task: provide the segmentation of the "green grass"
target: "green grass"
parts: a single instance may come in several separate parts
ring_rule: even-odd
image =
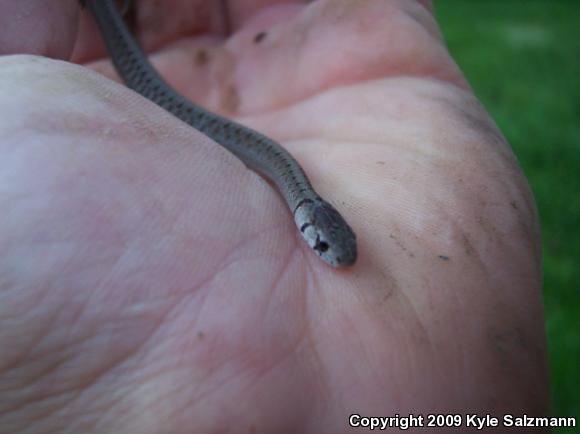
[[[491,113],[512,146],[529,180],[538,204],[542,229],[544,288],[544,296],[550,363],[553,415],[558,416],[574,416],[580,419],[580,46],[580,1],[548,0],[434,0],[435,9],[450,51],[466,75],[478,96]]]

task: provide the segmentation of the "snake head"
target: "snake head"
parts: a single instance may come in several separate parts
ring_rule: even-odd
[[[318,256],[330,265],[337,268],[350,266],[355,263],[357,256],[356,237],[353,231],[337,210],[328,203],[321,199],[312,200],[307,199],[299,203],[294,212],[295,221],[305,240]]]

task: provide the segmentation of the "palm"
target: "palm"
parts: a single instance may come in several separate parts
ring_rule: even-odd
[[[168,8],[156,34],[141,34],[145,45],[154,49],[153,61],[169,82],[198,104],[234,118],[277,139],[296,156],[321,194],[335,204],[358,233],[359,261],[350,271],[334,271],[314,256],[302,242],[281,199],[271,187],[211,141],[124,88],[64,65],[46,65],[57,72],[49,78],[73,94],[80,114],[73,125],[62,124],[45,161],[30,172],[53,180],[48,194],[36,185],[34,201],[55,218],[22,212],[19,232],[2,225],[8,245],[22,245],[21,232],[30,234],[25,245],[34,270],[41,270],[47,245],[39,241],[49,232],[67,248],[51,250],[49,272],[33,271],[6,305],[23,303],[39,291],[50,300],[25,322],[49,343],[39,359],[51,366],[53,355],[65,346],[71,356],[40,381],[54,386],[54,376],[67,378],[84,398],[69,404],[73,413],[100,414],[121,407],[123,412],[97,431],[174,432],[234,431],[328,433],[344,431],[349,414],[382,415],[451,411],[504,412],[522,408],[544,411],[545,387],[537,266],[537,239],[533,201],[509,150],[470,93],[444,49],[429,11],[415,2],[316,2],[308,6],[252,11],[254,18],[241,25],[231,18],[236,31],[226,40],[208,36],[217,29],[203,27],[207,19],[186,24],[200,32],[164,31],[163,23],[177,22],[180,8]],[[75,57],[110,76],[114,75],[91,41],[78,45]],[[35,143],[47,136],[42,121],[26,132],[25,143]],[[46,121],[71,116],[65,103],[49,114]],[[41,92],[33,97],[36,107],[55,103]],[[22,146],[24,159],[31,159],[37,147]],[[490,406],[489,395],[504,397]],[[531,359],[531,367],[520,369],[522,361]],[[71,418],[52,423],[72,424]]]

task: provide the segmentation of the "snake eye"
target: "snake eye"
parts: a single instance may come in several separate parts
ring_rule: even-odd
[[[326,252],[328,250],[329,246],[326,242],[320,242],[318,246],[318,250],[321,252]]]

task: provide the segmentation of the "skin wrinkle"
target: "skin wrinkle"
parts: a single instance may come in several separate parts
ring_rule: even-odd
[[[239,94],[234,84],[231,84],[224,87],[225,88],[220,105],[222,108],[223,112],[228,113],[235,113],[239,110],[240,102],[239,98]]]
[[[514,160],[510,153],[506,153],[503,157],[499,159],[499,164],[505,164],[507,169],[513,172],[517,171]],[[501,177],[497,176],[493,176],[494,182],[498,183],[502,186],[504,191],[508,192],[516,190],[520,190],[519,188],[515,189],[511,185],[506,183]],[[484,133],[489,130],[484,130],[481,135],[481,141],[484,145],[489,144],[498,144],[492,136],[490,142],[490,135]],[[494,172],[498,171],[497,167],[498,163],[497,158],[496,158],[493,165],[490,165],[489,170]],[[504,145],[499,149],[505,149],[505,142],[499,143],[499,144]],[[481,204],[484,208],[487,202],[482,202]],[[498,147],[494,146],[496,148]]]
[[[140,344],[129,350],[125,350],[118,358],[112,358],[108,364],[103,366],[97,371],[93,371],[91,376],[86,377],[85,381],[79,381],[78,386],[74,389],[79,389],[79,395],[83,393],[84,390],[91,390],[97,383],[105,381],[103,379],[111,375],[115,376],[113,372],[128,362],[132,362],[136,354],[140,352],[150,339],[151,337],[155,335],[155,330],[160,327],[161,323],[158,322],[149,334]],[[95,339],[96,335],[93,335],[86,339],[87,342],[91,339]],[[77,396],[75,400],[79,397]]]
[[[136,347],[134,351],[130,353],[126,353],[119,358],[110,361],[109,365],[103,367],[97,372],[92,372],[90,380],[87,376],[87,381],[82,382],[76,387],[78,388],[90,390],[89,385],[94,385],[100,378],[104,377],[111,371],[116,367],[122,364],[123,361],[131,359],[134,355],[141,347]],[[85,342],[95,338],[95,335],[88,337],[84,339]],[[57,366],[55,366],[53,370],[56,370]]]
[[[201,303],[198,310],[197,316],[200,317],[203,313],[205,303],[208,296],[208,291],[205,289],[212,284],[223,273],[232,265],[238,262],[235,260],[230,260],[231,257],[246,244],[252,241],[249,237],[235,244],[232,249],[228,251],[227,255],[218,261],[220,265],[218,269],[204,277],[204,279],[191,288],[191,290],[186,294],[190,300],[196,299],[196,303]],[[182,299],[182,301],[174,307],[178,307],[184,304]],[[197,300],[200,295],[201,293],[201,301]]]
[[[457,222],[455,216],[449,214],[446,207],[440,207],[437,212],[444,216],[449,216],[449,218],[444,220],[448,221],[450,226],[453,230],[453,238],[458,241],[463,248],[465,254],[479,269],[481,271],[485,273],[488,269],[486,263],[483,259],[482,255],[471,241],[469,232],[462,229],[462,228]],[[456,243],[452,241],[454,245]]]
[[[43,377],[47,377],[51,374],[56,373],[58,368],[61,368],[71,361],[74,365],[74,360],[69,357],[65,351],[67,347],[63,346],[62,348],[58,347],[56,353],[59,357],[52,366],[48,370],[43,372],[36,380],[39,380]],[[80,348],[84,345],[99,336],[97,334],[92,334],[75,338],[72,333],[65,339],[60,339],[72,347],[76,347]],[[83,312],[86,310],[87,303],[78,304],[78,314],[76,315],[76,319],[80,320]],[[83,387],[92,383],[88,379],[89,375],[87,375],[87,380],[83,382],[79,380],[79,387]],[[52,327],[49,325],[46,330],[55,330],[60,331],[58,327]],[[90,376],[97,376],[101,374],[92,372]],[[60,392],[64,392],[69,391],[69,389],[63,388]],[[106,371],[107,367],[103,367],[101,371]],[[51,339],[53,337],[48,334],[47,338]],[[59,325],[58,324],[55,320],[55,325]],[[66,383],[60,382],[61,385]]]
[[[13,359],[3,363],[0,369],[3,371],[9,372],[25,364],[23,362],[30,359],[33,353],[33,349],[37,349],[39,347],[39,343],[43,338],[42,334],[34,332],[32,340],[29,335],[29,340],[31,340],[25,348],[19,347],[19,353]],[[42,306],[46,298],[50,295],[48,291],[40,291],[37,298],[36,296],[33,300],[37,306]],[[20,316],[20,312],[16,311],[13,309],[9,309],[8,312],[13,315]],[[58,312],[53,312],[51,316],[48,320],[50,324],[52,318],[58,316]],[[35,380],[31,379],[29,383],[24,383],[24,385],[28,385]],[[47,328],[43,328],[43,332],[51,329]],[[6,296],[6,292],[3,289],[2,294]],[[29,312],[32,309],[28,309]]]
[[[516,212],[509,212],[513,209],[509,205],[498,202],[495,203],[489,200],[493,195],[491,189],[487,186],[481,183],[481,190],[483,194],[479,200],[479,206],[476,208],[484,210],[484,214],[479,216],[475,217],[475,222],[482,228],[483,232],[488,233],[488,241],[491,242],[506,234],[506,224],[511,228],[515,225],[522,227],[522,233],[525,234],[525,238],[529,239],[529,229],[525,226],[521,226],[521,219]],[[498,208],[504,212],[502,216],[511,215],[510,221],[506,221],[504,216],[502,219],[501,225],[497,226],[501,221],[496,222],[489,220],[489,215],[495,215],[498,213],[491,210]],[[502,183],[502,184],[507,195],[511,189],[509,185]],[[474,249],[466,248],[466,253],[469,254]],[[470,198],[481,196],[477,194],[475,195],[470,195]],[[496,193],[500,190],[494,187],[493,191]],[[513,232],[510,228],[509,233]],[[499,178],[493,178],[497,180]]]
[[[433,214],[439,216],[435,222],[423,224],[424,228],[421,232],[429,231],[433,228],[438,227],[438,221],[453,221],[458,218],[455,214],[450,214],[450,208],[448,204],[444,204],[442,205],[436,206],[436,212],[426,209],[426,214]],[[401,232],[400,228],[391,224],[389,221],[385,227],[391,232],[389,237],[394,240],[401,250],[406,253],[410,257],[414,257],[415,255],[399,238],[399,237],[395,235],[397,231]],[[413,234],[417,232],[418,229],[410,227],[409,229],[405,229],[404,232],[407,233],[410,229]],[[433,206],[430,202],[424,204],[429,208]],[[439,246],[433,246],[432,249],[437,250]],[[438,183],[433,183],[434,185],[438,185]]]
[[[528,355],[530,352],[526,345],[526,338],[519,327],[500,329],[489,328],[487,336],[491,347],[495,350],[494,355],[501,360],[500,364],[503,369],[504,375],[511,376],[515,375],[523,369],[530,370],[529,365],[520,363],[522,359],[526,360],[527,358],[518,353],[521,351]],[[527,384],[521,384],[521,388],[530,389]],[[540,413],[540,409],[535,409],[534,415]],[[514,363],[514,355],[516,355],[518,360]],[[532,399],[530,402],[534,402]]]
[[[286,265],[278,269],[272,281],[273,288],[271,292],[267,295],[267,301],[264,305],[263,311],[260,313],[262,317],[267,319],[268,315],[263,312],[268,312],[272,310],[273,294],[277,294],[277,290],[281,284],[283,277],[287,275],[292,266],[292,261],[289,261],[288,258],[294,258],[296,250],[292,249],[287,256],[286,260],[282,262]]]
[[[389,236],[401,250],[404,253],[410,258],[414,258],[415,256],[403,243],[399,238],[394,236],[393,234],[389,234]]]
[[[526,342],[526,338],[522,331],[519,327],[515,326],[516,327],[497,330],[489,329],[488,331],[490,339],[492,340],[498,353],[503,359],[504,366],[509,370],[511,367],[511,359],[506,358],[507,354],[513,351],[517,351],[530,352]],[[513,347],[519,347],[516,349]]]
[[[478,129],[472,130],[476,135],[475,144],[471,146],[490,148],[501,153],[499,157],[494,158],[487,168],[488,171],[499,172],[498,167],[503,167],[505,171],[506,169],[513,173],[517,173],[516,162],[505,141],[499,141],[499,138],[494,137],[497,133],[490,128],[492,127],[481,130],[478,128],[484,128],[482,125],[476,125]],[[507,185],[505,181],[494,175],[495,180],[505,186]],[[468,122],[468,123],[472,128],[474,125]]]
[[[165,421],[170,421],[181,418],[183,414],[187,414],[189,410],[188,409],[195,406],[197,400],[192,396],[190,400],[184,399],[175,399],[175,396],[187,395],[187,393],[183,393],[189,391],[191,387],[188,383],[177,383],[174,389],[166,391],[168,392],[159,396],[161,401],[176,401],[178,404],[171,408],[164,416]],[[151,402],[150,408],[152,413],[155,413],[156,406],[156,402]],[[165,423],[159,422],[161,433],[165,424]]]
[[[94,432],[98,432],[101,433],[105,431],[108,421],[114,418],[115,414],[123,414],[123,408],[126,402],[130,397],[131,390],[123,385],[116,383],[115,393],[107,396],[106,398],[109,402],[107,404],[95,405],[95,401],[92,399],[93,411],[94,414],[98,410],[102,411],[102,416],[98,417],[94,417],[92,421]],[[87,423],[86,418],[83,419],[83,423]],[[76,429],[77,433],[82,430]],[[89,428],[85,428],[85,433]]]
[[[364,341],[364,337],[359,330],[357,323],[352,321],[351,317],[348,315],[340,315],[344,312],[340,311],[339,314],[341,317],[342,320],[340,324],[340,328],[348,330],[348,333],[354,335],[353,342],[360,342]],[[367,361],[373,359],[369,355],[369,350],[364,349],[360,352],[357,346],[357,358],[361,361],[366,359]],[[375,312],[371,306],[364,306],[366,311],[365,313],[374,314]],[[337,330],[332,331],[333,335],[339,335],[342,330],[338,327]],[[346,398],[350,393],[346,391],[341,393],[341,397]]]
[[[355,274],[353,283],[355,287],[355,299],[357,303],[386,305],[392,296],[401,290],[397,276],[392,272],[390,268],[379,255],[374,255],[369,252],[363,252],[362,258],[364,258],[367,265],[364,268],[360,267]]]
[[[463,325],[463,319],[459,317],[459,314],[464,311],[464,306],[465,304],[460,296],[456,292],[450,291],[446,291],[446,295],[452,299],[450,303],[450,308],[443,312],[433,307],[433,294],[437,294],[440,290],[440,289],[431,284],[431,280],[427,278],[423,278],[422,281],[425,291],[427,299],[426,303],[429,305],[428,313],[434,318],[430,322],[440,322],[442,317],[450,319],[452,323],[448,327],[453,328]],[[431,349],[438,344],[436,342],[442,339],[435,334],[429,333],[430,327],[426,327],[426,335],[430,337],[429,342],[431,342]],[[454,340],[454,345],[459,346],[457,351],[461,356],[460,360],[463,367],[465,364],[465,352],[461,343],[457,343]],[[445,285],[445,289],[448,289],[448,285]],[[434,350],[432,354],[436,354]]]
[[[497,233],[497,229],[493,226],[488,226],[485,219],[479,218],[478,221],[481,226],[491,234]],[[473,253],[474,249],[470,247],[471,243],[469,241],[469,237],[465,234],[464,241],[464,245],[466,246],[466,250],[465,250],[467,254]],[[481,201],[481,207],[485,208],[486,204],[486,200],[482,198]],[[484,190],[487,190],[487,187],[483,186]],[[446,210],[441,210],[442,213]],[[484,132],[488,131],[487,128]],[[487,137],[483,137],[484,140]]]
[[[66,408],[66,404],[73,402],[80,394],[82,389],[80,387],[68,388],[70,389],[62,388],[59,390],[52,390],[49,392],[39,393],[39,388],[35,387],[36,396],[28,394],[26,400],[15,401],[15,405],[3,409],[6,414],[14,413],[18,411],[25,411],[23,410],[33,411],[34,416],[30,415],[29,420],[32,420],[41,422],[51,416],[57,414],[59,409]],[[51,369],[47,370],[46,375],[55,372],[63,363],[53,365]],[[54,402],[56,398],[60,398],[57,403]],[[32,385],[32,382],[24,385],[25,386]]]
[[[320,392],[320,399],[312,401],[312,410],[310,414],[310,419],[316,419],[315,415],[319,414],[325,410],[332,397],[331,387],[328,386],[332,381],[326,373],[318,348],[314,340],[312,332],[305,337],[303,348],[306,348],[310,350],[312,354],[301,357],[301,360],[306,360],[308,364],[306,370],[309,383],[316,383]],[[308,322],[305,330],[311,331],[310,322]],[[302,362],[302,367],[306,362]],[[307,425],[312,422],[307,421]],[[314,432],[320,432],[318,430]]]
[[[398,303],[405,308],[405,312],[407,313],[411,312],[414,322],[418,327],[410,337],[414,344],[413,348],[427,348],[429,354],[432,356],[437,353],[434,346],[429,338],[430,334],[429,332],[430,326],[425,324],[424,320],[422,320],[418,310],[410,297],[403,291],[399,291],[400,297],[397,297],[398,301],[403,301],[403,303]]]
[[[384,328],[390,330],[392,333],[390,341],[392,348],[397,348],[396,357],[404,360],[406,365],[412,364],[415,365],[409,357],[411,347],[408,343],[413,340],[413,336],[406,336],[400,333],[400,327],[397,315],[393,315],[387,320],[386,318],[381,321],[380,325]],[[388,378],[397,376],[401,373],[400,369],[395,371],[390,371],[384,376],[382,382],[389,388],[382,392],[390,397],[393,402],[398,403],[400,399],[400,396],[404,394],[405,384],[409,384],[410,378],[406,375],[400,382],[392,381]],[[397,308],[405,307],[406,298],[404,297],[393,297],[390,301],[396,300]],[[387,361],[395,355],[395,353],[383,347],[382,353],[385,353],[382,360]],[[403,308],[399,310],[406,314],[412,310]],[[366,384],[373,382],[365,377],[361,377],[361,380],[365,380]],[[375,335],[380,328],[377,328],[374,332],[372,337],[374,342]],[[393,305],[387,306],[392,309]],[[417,324],[415,320],[414,324]]]
[[[130,360],[130,357],[134,358],[137,354],[142,352],[146,348],[151,347],[150,342],[151,344],[152,339],[158,335],[163,328],[165,324],[171,323],[168,320],[175,311],[181,304],[182,300],[176,298],[174,303],[168,306],[158,319],[154,323],[150,330],[151,330],[142,340],[140,346],[136,346],[129,356],[119,361],[122,363],[117,363],[116,368],[120,369],[125,361]]]
[[[212,395],[219,394],[221,389],[225,389],[227,394],[228,388],[238,380],[243,377],[240,373],[248,370],[248,366],[241,364],[237,364],[238,360],[230,357],[220,357],[221,362],[212,372],[213,378],[204,382],[201,377],[199,383],[196,388],[199,392],[191,395],[192,402],[202,402],[205,400],[209,401],[209,399]],[[201,390],[204,383],[208,383],[208,387],[203,390]],[[216,357],[212,357],[213,361],[217,363]],[[221,373],[219,377],[215,374]]]
[[[292,345],[288,345],[287,351],[281,353],[274,359],[269,363],[264,366],[256,375],[256,382],[262,381],[277,368],[283,365],[287,360],[292,358],[297,349],[301,344],[305,334],[300,334],[294,341]],[[252,390],[256,386],[248,384],[246,387],[246,390]]]
[[[258,234],[253,238],[249,236],[246,242],[257,242],[260,236],[265,236],[265,232],[261,232]],[[227,269],[230,265],[234,264],[236,262],[230,262],[225,260],[220,262],[221,263],[225,265],[222,267],[222,271],[223,270]],[[288,265],[287,267],[283,267],[283,271],[278,272],[284,274],[286,269],[287,269],[290,264],[286,264]],[[207,282],[214,281],[216,277],[217,279],[217,275],[214,275],[212,279]],[[229,253],[233,255],[233,250]],[[201,312],[197,315],[201,315]],[[290,254],[293,255],[292,251]]]
[[[306,301],[304,309],[305,313],[305,324],[304,331],[306,335],[303,348],[308,348],[311,352],[309,356],[304,356],[308,363],[309,369],[305,371],[309,381],[318,383],[321,386],[317,389],[321,391],[321,398],[332,396],[330,384],[333,382],[331,377],[324,368],[327,365],[323,362],[324,358],[320,352],[320,346],[316,332],[315,334],[316,327],[313,327],[312,320],[313,317],[310,311],[310,305],[307,300],[307,295],[305,298]],[[306,272],[305,278],[311,280],[315,280],[316,276]],[[314,400],[314,405],[326,402],[323,398],[319,400]],[[314,413],[318,409],[314,407]]]
[[[52,363],[41,370],[33,373],[30,373],[27,379],[18,378],[19,386],[24,387],[31,386],[36,383],[41,379],[54,372],[66,362],[66,355],[62,352],[66,347],[56,347],[56,353],[57,359],[53,359]],[[39,353],[38,349],[40,348],[43,341],[47,339],[48,336],[38,334],[38,340],[34,340],[28,348],[23,353],[20,358],[15,360],[12,365],[4,366],[2,370],[7,372],[12,371],[19,371],[20,366],[25,365],[25,360],[36,359],[43,359],[42,352]],[[54,319],[60,315],[59,311],[55,311],[48,320],[48,327],[42,330],[53,330],[50,326],[52,322],[57,323]],[[36,350],[36,354],[34,354],[34,350]]]
[[[210,373],[212,377],[205,378],[201,377],[198,380],[195,393],[191,393],[190,401],[193,405],[199,402],[210,401],[211,396],[221,393],[221,389],[227,390],[239,376],[240,372],[234,370],[227,375],[223,375],[231,370],[229,365],[231,365],[230,360],[223,360],[219,365],[215,366],[213,370]],[[216,373],[221,373],[221,376],[217,376]]]

